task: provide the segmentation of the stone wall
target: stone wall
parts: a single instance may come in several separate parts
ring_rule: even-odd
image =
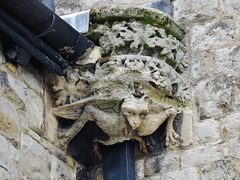
[[[193,109],[193,141],[191,146],[183,149],[176,149],[168,150],[160,156],[143,158],[136,161],[137,179],[157,180],[162,179],[189,179],[193,180],[214,179],[240,179],[240,127],[239,98],[240,82],[239,65],[240,43],[239,39],[240,19],[239,12],[240,6],[238,1],[232,0],[227,1],[221,0],[214,0],[210,1],[204,0],[200,1],[192,0],[174,0],[174,20],[186,30],[186,42],[188,46],[188,54],[191,71],[191,82]]]
[[[55,8],[55,12],[59,15],[69,14],[72,13],[90,9],[94,7],[95,8],[99,7],[108,6],[112,4],[117,5],[126,5],[141,4],[157,1],[155,0],[120,0],[122,1],[116,0],[90,0],[92,1],[86,0],[67,0],[69,1],[63,0],[54,0]]]
[[[240,53],[240,44],[239,37],[240,26],[239,3],[235,0],[204,0],[200,1],[192,0],[174,0],[174,18],[186,31],[186,43],[188,47],[188,55],[191,71],[191,82],[193,109],[193,141],[191,145],[184,148],[168,149],[159,156],[145,157],[136,160],[136,176],[137,180],[182,179],[198,180],[203,179],[240,179],[240,113],[239,109],[240,103],[240,79],[238,57]],[[0,57],[0,179],[76,179],[76,173],[79,165],[56,146],[56,139],[57,121],[51,116],[50,107],[50,100],[46,91],[42,75],[31,67],[18,67],[6,62],[1,50]],[[57,14],[66,14],[95,7],[120,2],[114,0],[96,1],[81,1],[75,0],[67,1],[55,0]],[[91,170],[90,179],[102,179],[101,169],[97,168]],[[147,1],[123,0],[122,4],[143,3]]]
[[[136,160],[136,176],[137,180],[146,180],[173,179],[182,180],[189,179],[193,180],[212,179],[240,179],[240,115],[239,106],[240,78],[238,56],[240,53],[240,38],[239,34],[240,28],[239,2],[234,0],[225,1],[223,0],[214,0],[210,1],[204,0],[200,1],[192,0],[176,0],[173,2],[174,8],[174,20],[186,30],[186,44],[188,48],[188,55],[191,73],[191,80],[193,120],[193,141],[191,145],[184,148],[168,149],[160,155],[151,157],[146,157]],[[91,169],[91,179],[102,179],[101,168]]]
[[[32,67],[24,67],[16,66],[10,63],[6,63],[1,47],[0,50],[0,129],[0,179],[4,180],[33,179],[43,180],[52,179],[75,179],[76,175],[76,169],[75,162],[63,152],[55,146],[56,127],[57,125],[56,120],[49,118],[47,107],[47,94],[43,84],[43,77],[37,70]]]

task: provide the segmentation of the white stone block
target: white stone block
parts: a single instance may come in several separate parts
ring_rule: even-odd
[[[235,14],[239,14],[240,8],[239,4],[239,0],[220,0],[220,6],[223,16],[229,16],[231,17],[235,15]]]
[[[181,138],[180,145],[181,147],[190,146],[188,145],[192,144],[193,139],[192,134],[192,127],[193,115],[192,117],[193,111],[189,109],[184,109],[183,114],[183,121],[181,127],[181,131],[180,140]]]
[[[17,106],[16,106],[4,98],[0,96],[0,132],[7,137],[8,137],[17,143],[19,142],[20,136],[20,130],[19,119],[17,110]]]
[[[213,77],[213,78],[201,81],[198,85],[193,88],[194,92],[193,95],[195,98],[197,108],[198,108],[200,119],[210,118],[216,116],[218,116],[224,113],[226,113],[230,111],[237,111],[239,107],[239,87],[237,86],[238,80],[239,82],[239,77],[234,75],[235,74],[221,74],[221,75]]]
[[[44,130],[44,106],[43,101],[41,97],[39,97],[39,95],[34,92],[29,90],[29,94],[31,98],[29,98],[26,102],[25,107],[26,105],[26,115],[28,119],[29,126],[31,129],[39,134],[41,134]]]
[[[20,166],[20,170],[27,178],[28,179],[34,179],[43,180],[50,179],[51,160],[51,156],[47,150],[43,148],[43,147],[30,137],[29,136],[22,133],[21,136],[20,161],[21,163]]]
[[[232,113],[234,114],[230,114],[223,117],[219,119],[220,121],[220,133],[222,137],[234,137],[240,135],[240,113]]]
[[[56,14],[61,15],[70,14],[75,12],[79,12],[80,9],[79,4],[80,3],[79,0],[67,0],[69,1],[61,0],[54,0],[55,8],[55,10]],[[84,10],[85,7],[81,7],[81,10]]]
[[[208,119],[201,121],[194,124],[194,140],[199,144],[208,142],[216,140],[220,138],[220,135],[218,130],[218,126],[219,126],[217,121],[213,119]]]
[[[181,24],[185,26],[189,24],[189,23],[198,22],[215,18],[217,14],[218,2],[218,0],[210,0],[212,1],[206,0],[200,0],[202,1],[196,0],[175,0],[174,2],[173,0],[174,10],[174,20],[180,24]]]
[[[180,170],[172,172],[167,173],[162,175],[162,180],[198,180],[198,173],[196,168],[188,168],[186,169]]]
[[[180,167],[180,154],[177,152],[169,152],[169,153],[161,155],[156,157],[156,156],[146,159],[145,158],[144,167],[144,174],[145,176],[149,176],[160,173],[166,173],[170,171],[178,170]]]
[[[236,159],[232,159],[228,160],[223,160],[215,162],[210,165],[207,165],[201,168],[200,172],[200,176],[201,180],[212,180],[229,179],[230,180],[237,179],[235,180],[240,179],[240,164],[238,160]]]
[[[232,44],[236,41],[232,38],[234,36],[233,21],[232,19],[225,19],[221,21],[220,20],[211,22],[203,25],[195,25],[191,30],[192,37],[191,38],[191,42],[190,44],[193,51],[199,51],[211,49],[219,47],[226,45]]]
[[[9,176],[10,178],[8,179],[19,179],[19,153],[17,149],[4,137],[0,135],[0,179],[6,176],[7,177]],[[1,173],[3,173],[4,176],[3,177]]]
[[[237,138],[230,139],[229,142],[229,153],[231,157],[236,158],[240,158],[240,137],[235,137]]]
[[[76,179],[76,173],[74,169],[72,169],[63,162],[56,157],[54,156],[52,156],[51,170],[50,175],[50,179],[53,180],[57,179],[58,180],[72,180]]]
[[[193,52],[191,56],[191,73],[193,78],[197,81],[213,76],[216,70],[216,66],[214,62],[214,52],[212,51],[206,51],[202,52]]]
[[[182,160],[182,166],[183,168],[190,167],[198,166],[206,164],[211,162],[220,160],[224,158],[227,154],[227,144],[221,141],[217,141],[219,142],[206,144],[202,146],[193,148],[185,151],[183,151]]]
[[[144,159],[138,159],[140,160],[136,160],[135,163],[135,169],[136,179],[139,180],[143,178],[144,178]]]
[[[38,70],[33,67],[29,66],[21,66],[18,71],[18,74],[24,81],[29,88],[42,95],[43,95],[43,80],[42,76],[38,71]]]
[[[215,71],[218,73],[224,73],[235,72],[239,72],[240,70],[239,58],[240,54],[240,45],[237,45],[230,48],[228,48],[218,49],[216,52],[216,60]]]

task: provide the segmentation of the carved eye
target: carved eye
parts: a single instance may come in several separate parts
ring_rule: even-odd
[[[141,113],[139,114],[140,118],[145,118],[147,114],[148,113]]]
[[[125,111],[124,113],[127,117],[128,115],[131,116],[133,115],[134,116],[137,114],[135,112],[129,111]]]

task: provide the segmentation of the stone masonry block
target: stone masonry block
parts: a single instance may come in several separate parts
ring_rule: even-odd
[[[144,165],[144,175],[147,176],[153,175],[157,173],[166,173],[170,171],[173,171],[179,169],[180,163],[180,154],[176,152],[172,152],[172,153],[165,154],[160,156],[151,157],[151,158],[145,160]]]
[[[189,168],[185,169],[172,172],[167,173],[162,175],[162,180],[168,180],[172,179],[171,180],[175,179],[180,180],[198,180],[198,173],[196,168]]]
[[[220,138],[219,132],[218,129],[218,122],[216,120],[212,119],[206,119],[206,120],[195,123],[193,129],[194,127],[194,138],[196,142],[200,144],[216,140]]]
[[[239,41],[240,37],[240,16],[237,16],[236,21],[236,30],[237,38]]]
[[[236,14],[239,14],[240,8],[239,4],[239,0],[220,0],[220,5],[223,16],[232,16]]]
[[[140,179],[139,180],[143,178],[144,178],[144,159],[138,159],[140,160],[136,160],[135,163],[135,173],[136,179]]]
[[[75,12],[79,12],[80,9],[79,4],[79,0],[67,0],[69,1],[61,0],[54,0],[55,8],[55,13],[59,15],[61,15],[70,14]],[[84,10],[84,7],[81,7],[81,10]]]
[[[174,7],[174,17],[175,21],[179,23],[179,24],[186,25],[189,23],[202,21],[215,18],[217,14],[218,0],[210,0],[212,1],[206,0],[200,0],[202,1],[196,0],[175,0],[177,1],[173,1]]]
[[[216,68],[216,66],[214,60],[214,52],[212,51],[204,51],[202,52],[193,52],[191,56],[191,73],[194,80],[199,81],[199,80],[207,78],[213,76],[214,72]]]
[[[198,85],[193,88],[196,105],[198,109],[200,117],[200,119],[203,119],[211,117],[218,116],[224,113],[226,113],[230,111],[237,111],[239,106],[239,77],[234,75],[235,74],[223,74],[212,78],[201,81]]]
[[[51,179],[64,180],[72,180],[76,179],[76,173],[74,169],[72,169],[63,162],[56,157],[54,156],[52,156],[52,160],[51,167],[50,177]]]
[[[223,117],[219,119],[220,121],[220,132],[221,136],[225,138],[226,137],[232,137],[239,136],[240,134],[240,130],[239,132],[240,126],[240,113],[232,113],[234,114],[230,114]]]
[[[4,98],[0,96],[0,133],[4,135],[10,139],[12,139],[14,143],[18,143],[20,138],[20,129],[18,113],[16,109],[18,108],[13,104]]]
[[[44,106],[42,98],[37,94],[33,91],[30,91],[29,89],[29,95],[32,97],[28,99],[25,105],[26,107],[26,115],[28,119],[29,126],[31,129],[39,134],[41,134],[44,130]]]
[[[193,148],[185,151],[183,151],[182,160],[182,168],[191,167],[203,165],[214,161],[222,160],[227,154],[227,144],[222,142],[223,141],[218,141],[218,142],[206,144],[202,146]]]
[[[194,25],[191,31],[192,36],[191,39],[191,46],[193,51],[207,50],[209,49],[216,48],[222,46],[231,44],[235,42],[233,38],[234,34],[233,23],[233,19],[226,19],[222,20],[219,20],[207,23],[208,24],[200,25]]]
[[[50,179],[51,160],[51,156],[47,150],[43,148],[43,147],[30,137],[29,136],[22,133],[21,138],[20,160],[21,164],[20,165],[20,171],[29,179],[34,179],[43,180]]]
[[[231,157],[236,158],[240,158],[240,137],[235,137],[237,138],[230,139],[229,142],[229,153]]]
[[[0,135],[0,173],[0,178],[4,180],[4,176],[7,179],[19,179],[19,153],[17,149],[4,137]]]
[[[211,180],[229,179],[233,180],[234,179],[240,179],[240,162],[236,159],[232,159],[228,160],[223,160],[212,163],[214,164],[203,166],[200,171],[201,180]]]
[[[240,70],[239,58],[240,54],[240,45],[237,45],[230,48],[228,48],[218,49],[216,52],[216,58],[215,71],[219,73],[234,72],[239,72]]]
[[[20,68],[19,66],[18,73],[19,75],[24,81],[29,88],[42,95],[43,95],[43,79],[41,74],[33,67],[28,66],[24,67],[26,66],[21,66]]]

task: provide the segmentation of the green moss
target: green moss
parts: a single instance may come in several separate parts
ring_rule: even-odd
[[[175,97],[167,94],[170,94],[164,89],[153,89],[148,91],[148,95],[155,101],[157,102],[170,104],[176,107],[181,107],[182,105],[182,103],[178,97]]]
[[[166,33],[169,34],[173,35],[175,37],[180,40],[184,37],[184,31],[172,20],[170,16],[157,10],[140,6],[125,6],[121,7],[107,8],[96,9],[90,12],[90,20],[92,24],[92,25],[97,24],[105,24],[106,22],[111,26],[114,22],[119,21],[131,21],[131,19],[134,19],[138,21],[142,22],[143,25],[149,24],[156,27],[165,29]],[[90,27],[93,28],[94,30],[94,27]]]

